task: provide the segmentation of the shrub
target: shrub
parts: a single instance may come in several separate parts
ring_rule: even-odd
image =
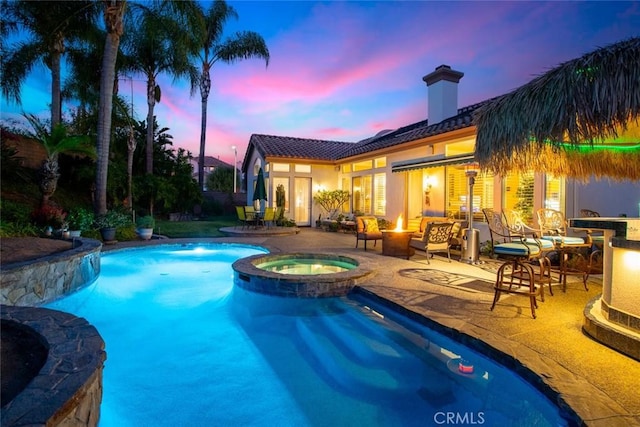
[[[378,226],[378,227],[380,230],[384,230],[393,228],[393,223],[383,218],[377,218]]]
[[[70,230],[79,230],[84,231],[89,230],[93,226],[94,218],[93,212],[90,211],[84,208],[77,208],[70,211],[66,219]]]
[[[109,210],[106,214],[100,215],[96,217],[94,222],[96,227],[99,229],[106,228],[117,228],[126,226],[131,223],[129,216],[125,213],[118,210]]]
[[[141,216],[136,219],[136,226],[139,228],[154,228],[155,226],[155,221],[153,217],[154,216],[146,215],[145,216]]]
[[[35,209],[31,214],[31,219],[36,225],[41,227],[50,226],[56,229],[60,229],[65,222],[66,214],[62,209],[56,206],[49,204],[45,204]]]
[[[38,236],[41,230],[39,230],[32,224],[27,223],[23,222],[10,222],[0,218],[0,237],[8,237],[31,236]]]
[[[320,206],[327,212],[328,218],[332,220],[336,218],[343,206],[350,198],[350,193],[345,190],[335,190],[329,191],[325,190],[321,190],[313,197],[313,201]]]
[[[11,200],[0,200],[0,216],[4,222],[17,222],[21,223],[30,224],[31,222],[31,218],[32,208],[23,204],[18,203]]]

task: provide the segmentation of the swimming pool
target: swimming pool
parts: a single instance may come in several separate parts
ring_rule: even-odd
[[[98,329],[106,343],[107,358],[104,371],[104,391],[100,426],[180,425],[337,426],[365,425],[387,426],[436,425],[567,425],[556,406],[513,373],[482,356],[359,295],[338,298],[310,299],[283,298],[253,293],[234,286],[231,265],[238,258],[267,252],[260,247],[226,244],[201,245],[164,245],[103,254],[100,278],[89,287],[46,306],[86,318]],[[461,359],[473,367],[473,373],[460,372]]]

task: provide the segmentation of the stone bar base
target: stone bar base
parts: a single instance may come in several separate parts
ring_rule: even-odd
[[[584,311],[584,316],[583,331],[597,341],[602,343],[622,353],[640,361],[640,331],[634,331],[625,326],[619,326],[603,316],[603,303],[600,296],[588,303]]]

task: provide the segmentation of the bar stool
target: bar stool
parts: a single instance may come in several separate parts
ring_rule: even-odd
[[[528,238],[523,234],[517,233],[503,222],[501,214],[497,214],[491,209],[482,209],[490,230],[492,245],[492,253],[508,260],[498,268],[494,290],[494,297],[491,310],[493,310],[503,293],[524,295],[529,298],[532,317],[536,319],[537,295],[544,301],[544,287],[542,281],[545,276],[544,262],[540,262],[539,258],[543,255],[541,245],[535,237]],[[529,261],[538,260],[541,269],[539,277],[535,272]]]
[[[570,236],[567,235],[567,222],[562,212],[556,210],[545,208],[537,210],[538,223],[540,227],[540,239],[550,241],[554,244],[555,250],[559,256],[559,265],[556,271],[558,274],[558,280],[562,285],[563,292],[566,292],[567,277],[571,275],[581,276],[584,288],[588,291],[587,281],[590,269],[590,263],[583,253],[589,251],[592,245],[589,232],[586,240],[580,237]],[[572,257],[584,265],[572,266],[570,261]]]

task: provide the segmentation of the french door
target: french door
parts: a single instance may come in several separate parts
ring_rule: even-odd
[[[294,219],[297,226],[311,226],[311,210],[312,206],[311,201],[311,178],[300,178],[296,177],[294,180],[294,212]]]

